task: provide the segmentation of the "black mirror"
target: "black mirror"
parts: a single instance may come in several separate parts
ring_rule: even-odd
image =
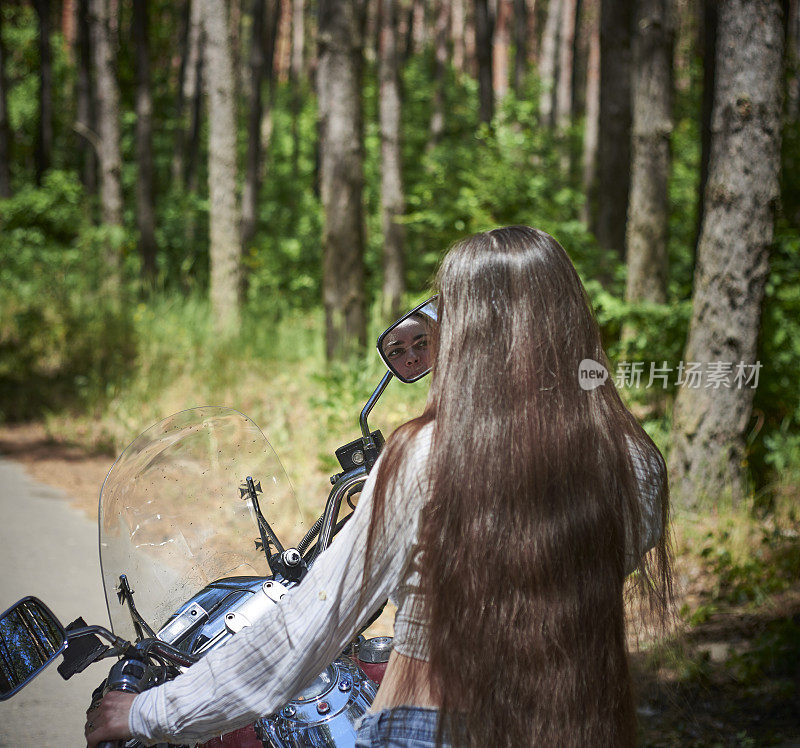
[[[16,693],[39,673],[64,650],[67,638],[64,627],[44,603],[34,597],[26,597],[4,612],[0,618],[0,700],[8,699]]]
[[[429,373],[431,367],[430,350],[430,343],[438,325],[437,303],[438,297],[434,296],[421,304],[398,320],[379,336],[377,343],[378,350],[383,360],[392,373],[403,382],[408,383],[416,381]]]

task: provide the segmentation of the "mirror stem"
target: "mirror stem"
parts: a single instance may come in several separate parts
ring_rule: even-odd
[[[360,415],[359,420],[364,442],[365,449],[375,448],[374,440],[371,435],[367,421],[368,416],[375,404],[382,394],[393,376],[392,371],[387,371],[365,405]]]

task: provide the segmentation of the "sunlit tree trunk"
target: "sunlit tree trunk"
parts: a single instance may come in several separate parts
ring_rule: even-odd
[[[734,382],[738,366],[755,367],[764,288],[769,268],[769,248],[773,235],[774,211],[779,194],[783,33],[780,0],[727,0],[719,6],[716,79],[714,98],[711,155],[705,195],[706,207],[694,277],[693,308],[684,360],[730,368],[730,387],[681,386],[675,399],[670,467],[672,493],[679,505],[693,507],[726,499],[739,502],[747,493],[745,439],[752,411],[754,380]],[[746,368],[743,373],[753,375],[754,368]]]
[[[150,90],[148,19],[147,0],[133,0],[133,31],[136,60],[136,130],[135,134],[137,163],[136,207],[137,225],[139,232],[139,251],[141,259],[143,276],[151,282],[156,276],[156,248],[154,198],[153,188],[154,176],[152,145],[152,100]]]
[[[564,0],[549,0],[547,7],[547,16],[542,41],[539,65],[539,74],[541,89],[539,107],[541,121],[544,126],[551,128],[554,124],[555,100],[556,79],[558,56],[558,40],[561,16]]]
[[[592,223],[592,210],[595,200],[600,99],[600,59],[599,2],[587,3],[589,34],[589,45],[587,62],[585,104],[585,120],[582,165],[582,183],[585,197],[582,210],[582,220],[589,227]]]
[[[560,19],[560,27],[558,43],[558,74],[556,88],[554,121],[558,129],[562,131],[568,129],[571,119],[573,93],[572,89],[575,36],[577,16],[577,0],[561,0],[562,5]]]
[[[2,38],[3,23],[2,18],[2,12],[0,12],[0,198],[6,198],[11,197],[11,178],[10,173],[11,141],[10,128],[8,118],[6,66],[7,53]]]
[[[109,0],[90,0],[92,43],[97,99],[98,154],[101,178],[100,191],[103,224],[122,225],[121,159],[119,94],[116,76],[116,57],[109,11]],[[109,262],[114,268],[118,265],[119,257],[108,257]]]
[[[316,79],[319,112],[320,186],[324,215],[323,238],[323,299],[326,321],[326,354],[329,359],[341,359],[366,345],[366,327],[364,285],[363,155],[362,82],[362,27],[364,9],[361,0],[319,0],[319,61]]]
[[[403,294],[405,290],[404,263],[404,251],[405,235],[404,226],[398,221],[405,209],[401,162],[401,102],[397,47],[398,0],[381,0],[381,27],[379,57],[379,114],[381,134],[381,189],[383,245],[383,309],[385,318],[394,319],[400,315]]]
[[[474,0],[475,20],[475,40],[478,69],[479,97],[479,117],[482,123],[491,123],[494,113],[493,69],[493,54],[494,18],[489,7],[488,0]]]
[[[496,8],[496,22],[492,49],[493,61],[493,86],[495,101],[499,104],[506,96],[509,84],[509,76],[510,38],[509,29],[512,11],[509,0],[497,0]]]
[[[627,228],[627,272],[626,299],[630,301],[645,300],[660,303],[666,301],[668,273],[667,245],[668,225],[668,182],[670,171],[670,140],[672,129],[672,60],[674,36],[674,8],[672,0],[640,0],[638,4],[633,45],[633,128],[631,182]]]
[[[234,72],[229,37],[228,22],[224,0],[202,0],[207,65],[206,82],[208,98],[209,146],[208,160],[210,256],[210,297],[215,326],[221,335],[236,335],[240,325],[240,240],[238,228],[239,218],[236,190],[236,125],[234,91]]]
[[[459,73],[464,74],[466,71],[466,56],[465,45],[466,23],[465,0],[452,0],[451,5],[451,16],[450,27],[452,35],[453,47],[453,66]]]
[[[601,72],[598,159],[597,210],[595,232],[600,246],[624,260],[627,207],[630,183],[631,95],[631,40],[634,4],[633,0],[601,0],[600,52]]]
[[[52,24],[50,0],[35,0],[34,4],[38,18],[39,32],[38,38],[39,56],[39,90],[38,94],[39,114],[35,154],[36,174],[37,185],[41,184],[42,175],[51,167],[53,142],[52,78],[53,78],[50,40]]]

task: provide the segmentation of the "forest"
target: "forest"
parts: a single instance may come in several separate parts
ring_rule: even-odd
[[[236,407],[261,424],[284,463],[310,517],[323,504],[335,448],[357,434],[357,414],[383,373],[373,342],[387,323],[428,296],[439,261],[450,244],[473,232],[507,224],[530,224],[551,233],[567,249],[590,296],[619,393],[668,458],[676,581],[675,636],[637,654],[642,742],[649,745],[763,745],[800,738],[800,155],[800,13],[797,0],[12,0],[2,0],[0,21],[0,451],[8,451],[19,424],[37,424],[50,443],[112,457],[149,424],[183,408],[212,403]],[[386,434],[423,408],[423,384],[392,387],[372,416]]]

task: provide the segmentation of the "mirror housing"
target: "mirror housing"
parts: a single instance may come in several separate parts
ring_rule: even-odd
[[[402,382],[409,383],[417,381],[430,372],[431,365],[429,341],[438,326],[437,300],[439,296],[433,296],[416,307],[395,322],[380,335],[377,341],[378,352],[389,370]]]
[[[0,616],[0,701],[10,698],[41,672],[66,648],[67,636],[64,627],[56,617],[42,601],[29,595],[19,601]]]

